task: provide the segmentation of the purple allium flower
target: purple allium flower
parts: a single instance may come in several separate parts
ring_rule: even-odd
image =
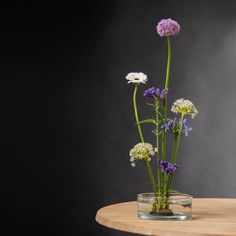
[[[167,161],[159,160],[159,164],[161,171],[162,172],[166,173],[168,176],[173,175],[179,168],[181,166],[175,163],[173,163],[173,164]]]
[[[189,134],[189,132],[193,131],[192,130],[192,128],[190,127],[188,127],[188,122],[186,118],[183,120],[182,131],[184,134],[186,138]]]
[[[180,25],[175,21],[169,18],[170,19],[163,19],[158,23],[156,27],[157,31],[158,34],[162,37],[173,36],[179,33],[180,29]]]
[[[168,92],[168,88],[161,90],[158,88],[153,87],[151,88],[150,88],[144,92],[144,96],[150,97],[154,99],[163,99],[166,95],[167,97]]]

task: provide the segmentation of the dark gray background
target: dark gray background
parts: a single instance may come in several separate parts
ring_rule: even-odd
[[[109,204],[136,199],[136,193],[150,191],[145,164],[139,163],[135,169],[130,167],[128,154],[131,147],[139,141],[138,134],[134,122],[132,99],[133,86],[125,82],[125,75],[130,72],[141,71],[147,74],[149,78],[148,84],[141,87],[138,97],[140,108],[140,118],[146,118],[150,112],[141,93],[150,86],[163,86],[165,74],[166,58],[166,40],[159,37],[156,33],[155,26],[160,19],[170,17],[178,21],[181,26],[181,33],[172,40],[173,49],[170,82],[169,106],[176,98],[183,97],[192,100],[198,108],[199,114],[191,123],[193,130],[189,138],[183,138],[179,160],[181,168],[174,181],[175,188],[198,197],[236,197],[235,167],[236,161],[235,153],[236,149],[235,141],[236,131],[235,118],[236,18],[236,1],[141,1],[100,1],[99,3],[83,2],[76,8],[69,4],[51,8],[45,6],[40,10],[38,6],[23,9],[11,8],[1,10],[1,66],[0,75],[2,83],[1,90],[2,99],[1,114],[1,146],[2,153],[1,190],[3,197],[1,208],[4,216],[1,227],[7,234],[42,235],[79,235],[84,229],[88,235],[129,235],[99,226],[94,219],[97,210],[101,207]],[[150,126],[145,126],[146,141],[153,142]]]

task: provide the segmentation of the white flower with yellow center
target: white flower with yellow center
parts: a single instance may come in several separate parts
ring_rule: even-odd
[[[177,99],[172,106],[171,111],[175,113],[182,113],[184,115],[190,115],[192,119],[198,114],[198,112],[195,106],[190,100],[186,100],[182,98],[178,99]]]
[[[126,78],[128,81],[128,83],[141,83],[146,84],[147,80],[147,75],[141,72],[137,73],[136,72],[132,72],[132,73],[127,74]]]
[[[155,153],[154,149],[152,145],[148,143],[137,143],[130,151],[130,158],[131,166],[135,167],[135,162],[138,160],[147,159],[145,160],[149,161],[151,160],[151,156],[154,156],[155,154]]]

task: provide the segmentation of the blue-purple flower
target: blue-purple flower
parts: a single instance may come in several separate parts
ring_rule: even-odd
[[[157,31],[158,34],[162,37],[173,36],[179,33],[180,31],[180,25],[175,21],[169,18],[170,19],[163,19],[158,23],[156,27]]]
[[[174,174],[179,168],[181,166],[175,163],[171,163],[167,161],[159,160],[159,164],[161,172],[163,172],[167,174],[169,176]]]
[[[165,130],[165,132],[166,132],[171,129],[172,129],[173,133],[176,133],[178,130],[178,126],[177,117],[176,117],[172,120],[168,120],[164,121],[161,125],[161,128]]]
[[[184,134],[186,138],[189,134],[189,132],[193,131],[192,130],[192,128],[190,127],[188,127],[188,122],[186,118],[183,120],[182,131]]]
[[[161,90],[158,88],[153,87],[151,88],[150,88],[144,92],[144,96],[149,97],[155,99],[163,99],[168,93],[168,88]]]
[[[164,121],[161,126],[161,129],[164,129],[166,133],[170,128],[171,124],[171,121]]]

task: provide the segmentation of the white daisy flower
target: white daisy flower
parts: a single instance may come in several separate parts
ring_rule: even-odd
[[[192,119],[193,118],[198,114],[198,111],[194,105],[190,100],[186,100],[182,98],[178,99],[177,99],[172,106],[171,111],[175,113],[182,113],[184,115],[190,115]]]
[[[137,73],[138,72],[134,72],[127,74],[126,78],[128,81],[128,83],[141,83],[146,84],[147,80],[147,75],[141,72]]]

